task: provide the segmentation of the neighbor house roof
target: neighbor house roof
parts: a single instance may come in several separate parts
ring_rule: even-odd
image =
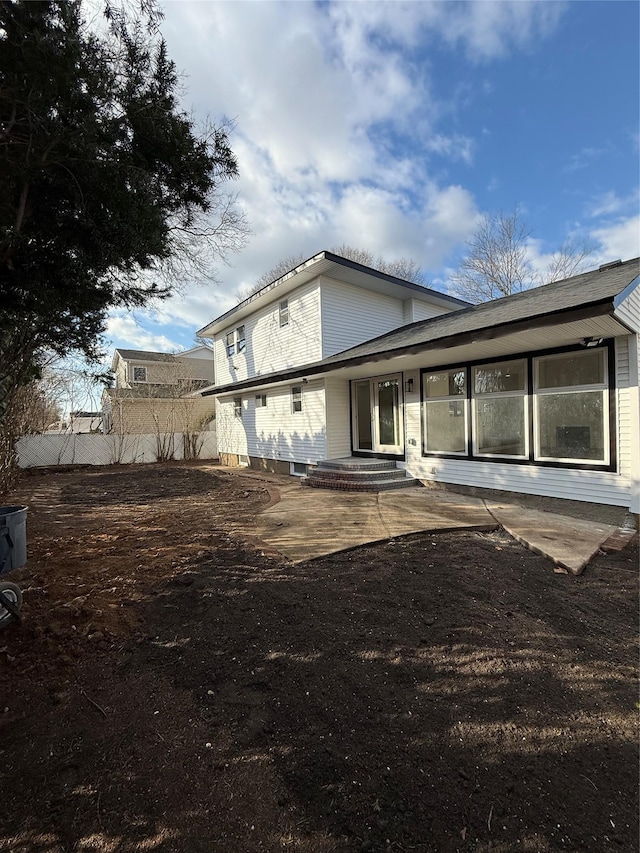
[[[624,262],[617,262],[561,281],[401,327],[320,361],[294,368],[263,375],[225,386],[211,386],[203,392],[204,396],[323,373],[342,367],[374,361],[380,358],[419,352],[446,345],[447,341],[461,342],[497,338],[517,331],[547,324],[567,322],[585,317],[613,313],[615,298],[640,278],[640,258]]]
[[[300,264],[292,270],[249,296],[231,309],[218,317],[197,332],[198,336],[211,336],[228,326],[232,319],[236,322],[276,298],[285,296],[292,290],[322,275],[350,284],[377,292],[396,295],[402,294],[403,299],[418,298],[438,305],[445,309],[451,310],[465,306],[469,303],[446,294],[374,269],[327,251],[323,251]]]
[[[117,348],[114,353],[114,358],[116,353],[120,354],[121,358],[128,361],[134,360],[138,361],[155,362],[169,362],[174,360],[174,354],[168,353],[149,351],[126,349]]]

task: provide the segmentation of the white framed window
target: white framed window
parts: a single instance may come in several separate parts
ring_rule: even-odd
[[[302,386],[292,386],[291,391],[291,397],[292,413],[298,413],[302,412],[303,408],[302,391]]]
[[[587,461],[592,464],[610,465],[609,419],[608,354],[605,347],[538,357],[533,358],[534,400],[534,459],[542,461],[570,462]]]
[[[306,476],[308,471],[308,465],[305,463],[296,462],[292,462],[290,465],[290,474],[293,476]]]
[[[242,419],[242,397],[233,397],[233,403],[234,417]]]
[[[240,353],[244,351],[246,347],[245,328],[246,326],[242,325],[236,328],[236,344],[237,352]]]
[[[502,457],[516,459],[525,459],[529,456],[527,378],[527,359],[517,359],[472,367],[473,436],[473,451],[475,456]]]
[[[284,299],[279,302],[279,323],[280,327],[288,326],[289,322],[289,310],[288,299]]]
[[[147,368],[144,366],[133,366],[133,382],[147,382]]]
[[[235,335],[234,331],[226,333],[226,348],[227,356],[232,357],[235,353]]]
[[[441,371],[431,371],[423,373],[423,382],[425,451],[429,453],[440,453],[466,455],[468,451],[467,371],[464,366]]]
[[[255,397],[255,408],[267,407],[267,394],[256,394]]]

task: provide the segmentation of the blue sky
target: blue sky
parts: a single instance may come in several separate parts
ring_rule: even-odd
[[[372,250],[386,258],[411,257],[420,263],[433,287],[443,290],[481,215],[520,207],[531,229],[530,255],[538,266],[569,237],[590,238],[596,246],[592,264],[640,255],[639,178],[639,4],[635,2],[415,2],[192,2],[165,2],[163,30],[171,56],[184,75],[184,107],[196,116],[229,117],[237,121],[232,146],[239,160],[240,178],[234,185],[253,232],[244,250],[219,267],[218,283],[189,287],[180,295],[146,312],[116,312],[109,318],[107,345],[167,351],[191,347],[195,330],[234,305],[238,289],[248,286],[283,257],[302,252],[307,256],[342,243]]]

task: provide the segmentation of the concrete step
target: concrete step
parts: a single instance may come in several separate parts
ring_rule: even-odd
[[[302,484],[309,487],[335,490],[361,492],[377,492],[403,488],[420,486],[421,485],[419,480],[405,476],[400,479],[364,479],[358,480],[353,478],[345,479],[331,479],[325,480],[309,476],[302,479]]]
[[[350,457],[328,460],[319,460],[314,469],[348,471],[379,471],[398,470],[394,460],[358,458]]]
[[[336,480],[363,481],[405,479],[406,475],[404,470],[393,468],[386,470],[351,470],[332,468],[325,468],[317,467],[310,470],[308,474],[312,479],[329,481]]]
[[[398,469],[395,461],[375,458],[347,457],[343,458],[319,461],[316,466],[309,468],[307,477],[302,480],[303,484],[311,487],[347,491],[357,491],[376,492],[422,485],[419,481],[409,477],[403,469]]]

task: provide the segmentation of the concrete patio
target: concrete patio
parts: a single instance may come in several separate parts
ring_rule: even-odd
[[[527,506],[525,496],[513,494],[513,500],[504,500],[506,493],[501,493],[499,500],[484,498],[431,488],[418,488],[376,493],[354,493],[304,487],[290,477],[238,469],[219,468],[223,471],[267,483],[273,503],[256,518],[255,538],[294,562],[304,561],[369,543],[420,532],[431,533],[460,530],[492,531],[501,527],[527,548],[550,559],[557,570],[579,575],[597,551],[608,543],[617,548],[626,545],[634,535],[623,508],[602,507],[602,514],[611,524],[588,517],[578,518],[573,505],[574,516]]]

